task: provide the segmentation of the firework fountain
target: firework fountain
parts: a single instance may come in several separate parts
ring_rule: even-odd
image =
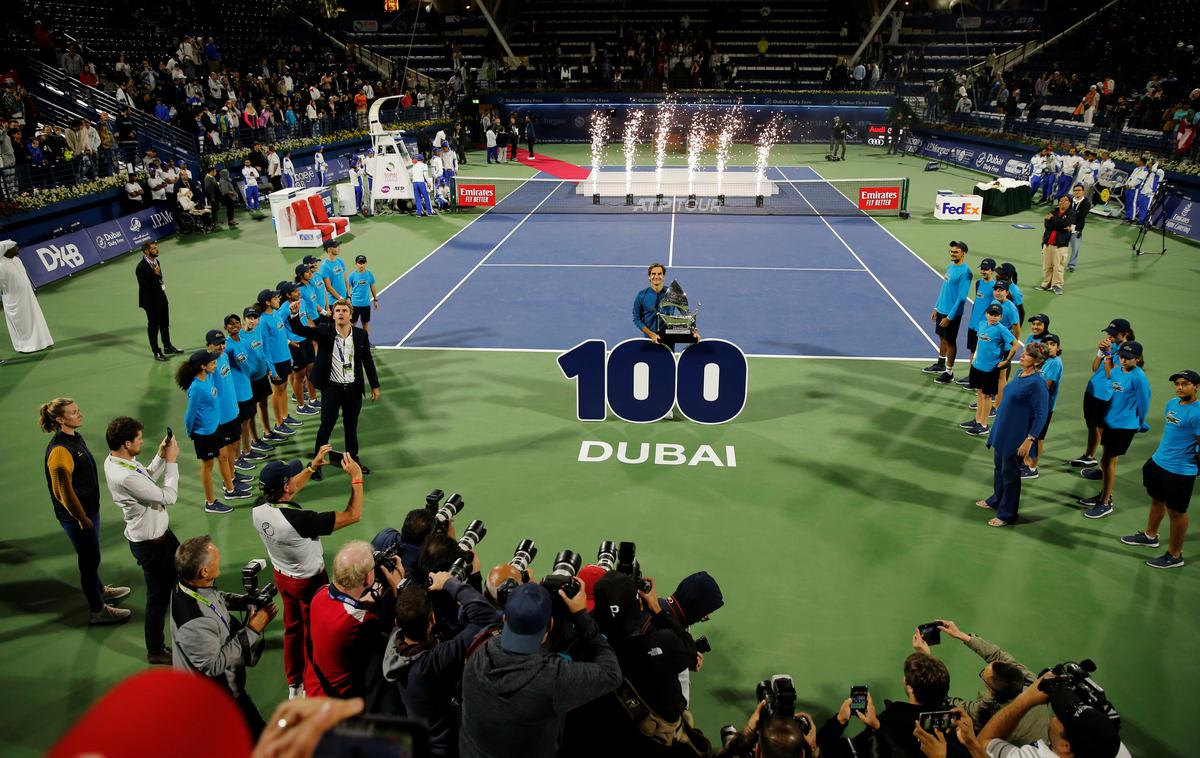
[[[668,140],[674,120],[674,103],[668,99],[659,107],[657,123],[655,129],[655,192],[658,203],[662,201],[661,183],[663,166],[665,161]]]
[[[598,110],[593,112],[590,125],[591,145],[591,171],[593,204],[599,204],[600,195],[598,185],[599,174],[603,164],[604,152],[607,144],[609,125],[609,114],[605,111]]]
[[[642,121],[646,112],[637,110],[628,113],[623,132],[623,147],[625,163],[625,185],[626,205],[633,205],[632,182],[633,167],[635,160],[638,139]]]
[[[718,204],[724,205],[725,198],[723,192],[723,177],[728,161],[733,141],[741,127],[740,102],[739,105],[729,109],[720,118],[720,130],[717,136],[716,143],[717,190]]]
[[[707,114],[703,109],[699,109],[693,116],[689,129],[686,142],[687,162],[688,206],[695,207],[695,197],[694,182],[699,163],[700,156],[706,145],[708,136],[707,132],[708,120]]]
[[[765,179],[765,174],[767,169],[770,150],[779,138],[782,123],[777,113],[765,126],[760,133],[755,152],[755,187],[756,205],[762,208],[763,198],[760,186]]]

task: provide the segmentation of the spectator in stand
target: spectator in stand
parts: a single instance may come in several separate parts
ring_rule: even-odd
[[[83,70],[85,63],[83,58],[80,53],[80,49],[77,44],[71,43],[62,58],[61,66],[64,72],[69,76],[77,79]]]
[[[1091,85],[1088,91],[1083,97],[1077,109],[1082,116],[1084,125],[1090,129],[1093,125],[1096,112],[1100,102],[1099,88],[1095,85]]]
[[[866,68],[860,60],[853,68],[852,75],[855,90],[860,90],[864,89],[864,82],[867,73]]]

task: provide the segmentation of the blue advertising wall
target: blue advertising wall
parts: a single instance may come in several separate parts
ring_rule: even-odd
[[[22,260],[34,286],[38,287],[85,270],[136,248],[145,242],[156,241],[174,232],[174,220],[170,212],[160,208],[149,208],[138,212],[98,224],[76,232],[29,244],[23,244]]]

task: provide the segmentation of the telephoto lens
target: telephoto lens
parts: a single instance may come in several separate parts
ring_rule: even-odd
[[[581,565],[581,557],[570,549],[561,551],[555,556],[552,574],[572,577],[576,576]]]
[[[454,519],[466,505],[459,493],[454,493],[449,498],[437,511],[434,518],[437,522],[437,527],[443,530],[447,528],[450,521]]]
[[[452,564],[448,571],[455,578],[462,582],[466,582],[471,572],[472,563],[464,557],[460,557]]]
[[[616,568],[617,556],[617,551],[616,544],[612,541],[607,540],[600,543],[597,553],[597,565],[605,571],[611,571]]]
[[[518,543],[515,549],[510,564],[519,571],[523,573],[527,571],[529,566],[536,557],[537,553],[537,548],[534,540],[526,539]]]
[[[581,557],[572,550],[562,550],[555,557],[552,571],[543,578],[541,583],[552,595],[562,588],[568,597],[575,597],[581,587],[580,583],[575,577],[581,565]]]
[[[476,519],[469,524],[458,542],[459,547],[465,551],[473,552],[475,548],[486,536],[487,530],[483,521]]]
[[[722,746],[728,746],[736,737],[738,733],[737,727],[731,724],[726,724],[720,728],[719,733]]]

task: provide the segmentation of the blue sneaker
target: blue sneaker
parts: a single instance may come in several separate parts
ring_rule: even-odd
[[[959,423],[959,427],[965,430],[969,430],[975,427],[977,422],[973,419],[967,421]]]
[[[253,498],[253,494],[250,490],[241,488],[238,484],[235,483],[235,489],[231,490],[226,489],[222,491],[226,499],[232,500]]]
[[[1039,476],[1038,469],[1022,466],[1020,477],[1023,480],[1030,480],[1037,479]]]
[[[254,468],[253,464],[246,460],[244,456],[239,456],[233,463],[234,468],[239,471],[252,471]]]
[[[997,414],[997,409],[993,406],[991,410],[989,412],[989,418],[995,418]]]
[[[977,410],[978,406],[978,402],[977,401],[973,401],[969,404],[968,408],[972,410]]]
[[[232,508],[224,504],[220,500],[216,500],[210,503],[206,503],[204,509],[206,513],[225,514],[232,512]]]
[[[1175,557],[1168,552],[1158,558],[1146,561],[1146,565],[1155,568],[1161,568],[1161,569],[1182,567],[1185,564],[1182,555]]]
[[[297,427],[302,425],[303,421],[300,420],[289,414],[289,415],[284,418],[283,424],[288,426]]]
[[[1159,547],[1159,540],[1157,536],[1153,537],[1148,536],[1145,532],[1141,531],[1133,535],[1122,537],[1121,542],[1128,545],[1155,548]]]
[[[235,472],[233,478],[235,483],[250,482],[254,481],[255,477],[239,472]]]
[[[1109,515],[1115,510],[1111,499],[1107,502],[1098,504],[1087,510],[1082,514],[1087,518],[1092,519],[1098,519]]]
[[[1093,507],[1100,504],[1101,500],[1100,493],[1094,496],[1085,498],[1080,498],[1077,500],[1077,504],[1089,507]]]
[[[966,430],[966,433],[971,436],[981,437],[989,435],[990,429],[988,426],[980,424],[975,424],[973,428]]]
[[[322,402],[318,399],[310,399],[308,405],[319,410],[322,406]]]
[[[264,440],[277,443],[283,442],[287,441],[287,437],[273,429],[264,436]],[[272,446],[271,451],[275,450]]]
[[[250,447],[255,453],[262,454],[273,452],[274,448],[264,440],[258,440],[251,443]],[[253,460],[250,456],[246,456],[248,460]],[[281,439],[277,441],[282,441],[282,437]]]
[[[295,436],[296,430],[285,424],[279,424],[273,429],[273,433],[286,437]]]
[[[1102,471],[1097,468],[1085,468],[1080,471],[1081,477],[1088,480],[1097,481],[1102,480],[1103,476]]]
[[[296,414],[307,416],[317,415],[321,412],[319,410],[310,406],[301,406],[296,409]]]
[[[262,453],[251,450],[251,452],[245,453],[241,456],[245,461],[252,463],[262,462],[268,459],[268,457]]]

